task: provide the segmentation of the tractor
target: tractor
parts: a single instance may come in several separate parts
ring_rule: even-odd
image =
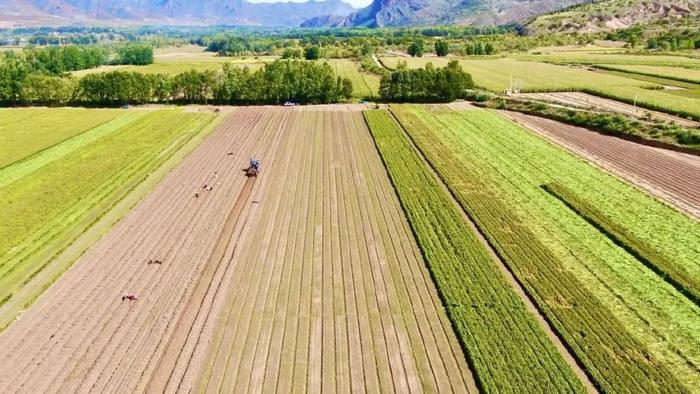
[[[249,166],[244,170],[246,174],[244,174],[248,177],[255,177],[259,174],[260,170],[260,161],[255,159],[250,159]]]

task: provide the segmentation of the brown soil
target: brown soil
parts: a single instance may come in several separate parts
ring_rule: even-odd
[[[163,182],[77,262],[34,305],[0,335],[0,392],[187,392],[197,389],[230,391],[422,391],[476,392],[474,381],[435,290],[357,106],[342,108],[291,108],[273,107],[239,108],[189,156]],[[247,180],[242,171],[251,155],[262,160],[262,172],[255,181]],[[122,293],[135,292],[138,301],[121,301]],[[164,264],[146,264],[151,259],[161,260]],[[202,188],[203,183],[214,186],[210,192]]]

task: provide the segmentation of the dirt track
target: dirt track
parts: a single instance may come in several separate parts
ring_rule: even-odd
[[[180,165],[162,183],[60,279],[0,337],[0,392],[139,392],[147,390],[190,391],[199,383],[209,390],[261,390],[337,391],[362,390],[411,391],[426,389],[463,392],[474,386],[468,369],[359,112],[351,107],[346,112],[273,108],[236,108],[230,118]],[[242,169],[252,154],[263,160],[263,173],[245,193]],[[140,298],[136,302],[120,301],[124,292],[134,292]],[[163,260],[163,265],[147,264],[149,259]],[[202,189],[203,182],[215,187],[209,192]]]
[[[552,93],[524,93],[517,96],[538,100],[551,102],[573,107],[586,108],[591,108],[615,112],[631,116],[642,117],[649,113],[655,118],[668,122],[672,122],[684,127],[693,128],[700,127],[700,123],[695,121],[657,111],[636,107],[632,105],[618,101],[580,92],[554,92]]]
[[[686,212],[700,219],[700,157],[644,145],[594,132],[583,128],[567,125],[551,120],[514,112],[501,111],[500,113],[554,142],[591,161],[603,168],[622,177]]]

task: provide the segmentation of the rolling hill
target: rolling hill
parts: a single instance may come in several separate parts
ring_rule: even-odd
[[[616,30],[643,24],[647,25],[662,21],[670,24],[690,18],[696,18],[700,16],[700,0],[606,0],[578,5],[562,11],[539,16],[527,24],[528,31],[535,34],[545,34],[561,32],[569,33],[574,32],[591,33]]]

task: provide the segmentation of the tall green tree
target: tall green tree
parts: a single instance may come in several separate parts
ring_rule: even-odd
[[[408,53],[413,57],[422,57],[424,53],[424,43],[422,39],[416,39],[409,45],[408,49]]]
[[[448,55],[449,53],[449,43],[445,40],[439,40],[434,43],[435,48],[435,51],[436,55],[440,57],[444,57]]]

